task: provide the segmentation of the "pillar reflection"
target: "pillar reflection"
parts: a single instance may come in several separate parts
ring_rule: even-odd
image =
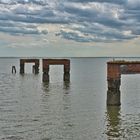
[[[118,106],[108,106],[107,109],[107,115],[106,113],[107,120],[107,124],[106,133],[109,140],[112,139],[118,138],[121,137],[120,128],[120,124],[121,120],[120,115],[120,107]]]
[[[65,140],[67,139],[72,140],[74,137],[74,124],[73,120],[75,119],[72,109],[71,100],[71,95],[69,91],[70,87],[70,82],[54,83],[46,82],[42,82],[42,86],[43,91],[42,98],[42,111],[45,119],[43,121],[44,130],[46,130],[46,134],[52,139],[60,139],[60,138]],[[55,132],[55,136],[54,134]]]
[[[64,81],[63,84],[63,88],[66,92],[67,91],[70,89],[70,82],[68,81]]]

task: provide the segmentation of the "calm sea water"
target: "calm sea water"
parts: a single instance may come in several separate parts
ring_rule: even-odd
[[[26,64],[24,77],[19,74],[19,59],[15,58],[1,58],[0,61],[0,140],[115,140],[125,139],[140,140],[140,85],[139,87],[140,79],[140,75],[123,75],[121,81],[121,107],[106,107],[106,100],[107,87],[106,74],[106,62],[112,59],[106,58],[70,58],[71,62],[71,78],[70,83],[63,83],[63,66],[50,66],[50,83],[46,84],[42,82],[42,71],[40,67],[40,73],[37,75],[32,74],[32,64]],[[16,66],[17,70],[16,74],[11,73],[12,64]],[[129,60],[140,60],[140,58],[134,59],[129,58]]]

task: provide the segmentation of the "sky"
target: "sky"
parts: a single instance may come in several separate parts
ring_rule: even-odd
[[[19,57],[85,57],[139,57],[140,55],[140,0],[0,0],[0,57],[12,57],[10,56]]]

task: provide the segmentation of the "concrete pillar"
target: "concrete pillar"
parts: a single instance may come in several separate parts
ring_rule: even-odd
[[[138,61],[127,61],[121,60],[123,61],[117,60],[119,61],[111,61],[107,62],[107,77],[108,83],[107,100],[107,105],[112,105],[112,106],[114,105],[119,106],[121,104],[120,101],[120,89],[121,81],[120,83],[121,78],[121,74],[127,74],[140,73],[140,62]]]
[[[63,80],[66,81],[70,81],[70,64],[65,64],[64,67],[64,71]]]
[[[121,100],[120,93],[120,79],[108,79],[108,84],[107,99],[107,105],[110,106],[108,105],[112,106],[110,105],[114,106],[118,106],[121,105],[120,98]]]
[[[43,62],[42,66],[43,64],[43,74],[42,81],[45,82],[49,82],[49,63],[48,65],[44,59],[43,59],[42,63]]]
[[[38,74],[39,72],[39,65],[35,64],[34,66],[34,70],[35,74]]]
[[[66,59],[43,59],[42,63],[43,69],[43,82],[48,82],[49,80],[49,65],[64,65],[64,71],[63,80],[67,82],[68,81],[70,81],[70,60]]]
[[[20,74],[24,74],[24,64],[20,64]]]
[[[70,81],[70,74],[68,73],[64,73],[63,78],[64,81]]]
[[[39,72],[39,59],[20,59],[20,74],[24,74],[24,70],[25,72],[24,67],[25,63],[35,63],[35,65],[33,65],[32,70],[33,73],[38,74]]]
[[[32,68],[32,73],[35,73],[35,65],[33,65]]]
[[[43,72],[43,79],[42,77],[43,82],[49,82],[49,74],[45,72]]]
[[[107,105],[110,106],[108,105],[112,106],[110,105],[115,106],[119,106],[121,104],[120,101],[120,83],[121,85],[120,78],[121,78],[120,65],[116,64],[109,63],[107,67],[107,80],[108,84],[107,99]]]

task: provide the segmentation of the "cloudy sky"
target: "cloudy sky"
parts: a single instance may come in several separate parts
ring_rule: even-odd
[[[27,56],[66,57],[86,57],[109,56],[140,56],[140,0],[0,0],[0,56]]]

